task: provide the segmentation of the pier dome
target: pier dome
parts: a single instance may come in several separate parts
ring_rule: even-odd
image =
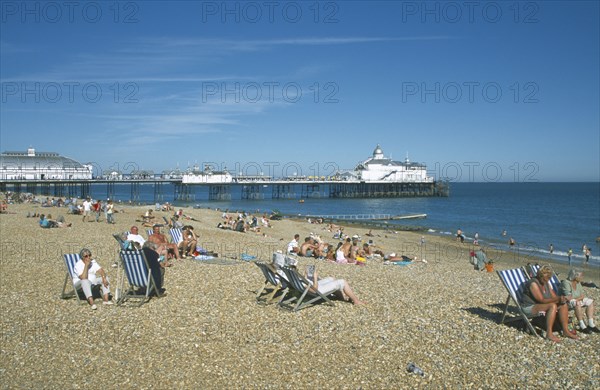
[[[29,148],[26,152],[20,151],[7,151],[0,153],[0,179],[5,180],[38,180],[53,179],[57,180],[68,179],[92,179],[92,173],[91,166],[84,165],[70,158],[62,156],[57,153],[51,152],[36,152],[34,148]]]
[[[383,159],[384,157],[383,151],[382,150],[379,144],[378,144],[374,150],[373,153],[373,159]]]

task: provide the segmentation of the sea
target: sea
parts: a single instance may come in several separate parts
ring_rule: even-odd
[[[163,186],[161,202],[169,201],[178,207],[206,208],[254,213],[269,213],[275,211],[287,216],[374,215],[372,214],[404,215],[426,214],[426,218],[384,221],[391,230],[406,228],[421,229],[424,235],[455,235],[459,228],[465,236],[467,243],[472,243],[477,232],[481,245],[517,252],[521,255],[530,254],[555,261],[568,263],[568,249],[573,251],[572,260],[575,266],[581,265],[585,258],[582,249],[584,245],[591,249],[589,267],[600,268],[600,183],[558,183],[525,182],[521,183],[450,183],[450,197],[412,198],[348,199],[332,199],[316,193],[299,201],[300,188],[294,199],[271,199],[271,188],[264,188],[264,199],[242,200],[239,186],[233,190],[229,201],[209,201],[207,187],[196,186],[190,201],[174,201],[174,188],[168,184]],[[138,199],[141,203],[154,204],[154,187],[141,185]],[[115,187],[114,200],[128,201],[131,196],[130,185],[117,185]],[[106,198],[106,186],[92,184],[91,192],[92,198]],[[507,245],[511,237],[515,242],[514,246]],[[364,221],[382,225],[382,221]]]

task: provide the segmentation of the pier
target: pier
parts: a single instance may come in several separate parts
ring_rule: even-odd
[[[425,183],[405,182],[373,182],[320,179],[283,179],[261,178],[262,179],[238,177],[227,183],[182,183],[182,179],[175,179],[158,177],[141,179],[123,177],[122,179],[60,180],[47,179],[43,180],[0,180],[0,191],[11,191],[19,193],[31,193],[35,195],[76,198],[83,198],[91,196],[91,188],[95,185],[97,198],[99,192],[107,198],[115,198],[117,185],[129,187],[128,195],[130,199],[121,199],[137,203],[141,202],[142,186],[152,186],[153,202],[163,202],[168,200],[193,202],[197,200],[199,188],[208,193],[208,200],[219,201],[229,201],[239,192],[241,199],[248,200],[280,199],[341,198],[385,198],[450,196],[448,182],[429,182]],[[97,191],[99,185],[104,190]]]

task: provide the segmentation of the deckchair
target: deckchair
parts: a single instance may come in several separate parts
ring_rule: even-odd
[[[534,278],[537,273],[540,267],[539,265],[535,264],[534,265],[529,264],[523,268],[525,273],[528,278]],[[548,282],[548,283],[553,290],[557,296],[559,293],[560,281],[555,273],[554,272],[551,278]]]
[[[540,337],[535,330],[530,321],[530,318],[524,313],[520,304],[522,300],[525,285],[528,279],[524,271],[520,268],[497,271],[497,273],[509,294],[505,304],[504,312],[500,321],[501,324],[507,323],[519,320],[523,320],[527,327],[531,333]],[[515,316],[508,318],[506,318],[510,301],[512,299],[517,309],[519,316]],[[545,315],[545,313],[541,312],[537,315]]]
[[[311,289],[311,286],[309,282],[293,268],[289,267],[281,267],[287,277],[289,284],[290,290],[296,293],[296,296],[284,301],[280,302],[281,307],[295,311],[311,306],[322,300],[327,304],[331,306],[335,306],[333,302],[324,294],[315,289]],[[301,295],[298,298],[297,295]]]
[[[72,297],[74,294],[78,299],[79,303],[85,303],[85,300],[82,300],[78,292],[73,285],[74,269],[75,264],[81,259],[78,253],[73,254],[64,254],[63,256],[67,270],[61,294],[61,298],[64,299]],[[71,287],[67,293],[67,284],[71,285]]]
[[[162,296],[152,275],[143,251],[133,250],[121,250],[120,255],[123,268],[129,284],[129,289],[118,299],[117,304],[121,304],[130,299],[136,299],[140,300],[139,306],[149,300],[150,292],[154,290],[159,298]],[[145,295],[137,294],[135,290],[137,288],[145,289]],[[124,278],[119,287],[123,290]]]
[[[278,275],[264,262],[259,261],[254,263],[259,267],[265,277],[265,281],[264,284],[258,292],[256,297],[257,302],[267,304],[273,303],[275,295],[282,290],[282,294],[279,300],[280,303],[285,297],[288,291],[287,282]],[[271,289],[272,291],[263,295],[268,289]]]
[[[149,238],[153,233],[153,229],[146,229],[147,235]]]
[[[183,241],[183,237],[181,229],[177,228],[171,228],[169,231],[172,238],[173,243],[177,245],[178,245]]]

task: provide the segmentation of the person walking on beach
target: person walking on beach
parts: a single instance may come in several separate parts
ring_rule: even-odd
[[[85,222],[86,222],[86,218],[90,216],[91,212],[91,208],[92,204],[89,197],[83,201],[83,216],[82,221]]]
[[[114,206],[112,200],[109,199],[106,205],[106,215],[107,223],[109,224],[113,224],[115,223],[113,217],[114,210]]]
[[[97,223],[98,221],[99,223],[102,210],[102,205],[100,200],[97,200],[92,206],[94,210],[96,216],[95,219]]]
[[[554,249],[552,242],[549,246],[549,251],[552,256]]]
[[[571,257],[572,259],[572,255],[573,253],[572,248],[569,248],[568,252],[567,256],[568,254],[568,263],[570,267],[572,263]]]

